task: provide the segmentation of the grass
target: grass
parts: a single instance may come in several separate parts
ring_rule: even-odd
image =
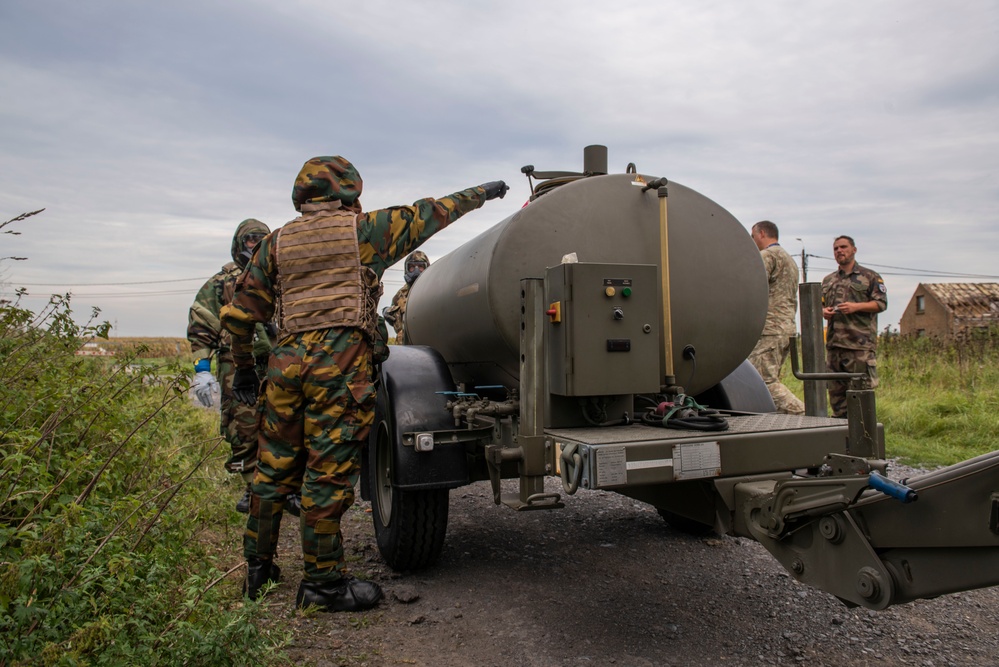
[[[887,455],[909,465],[928,467],[948,465],[999,449],[999,330],[976,332],[960,341],[948,342],[925,338],[905,338],[895,335],[883,335],[879,341],[878,360],[879,386],[876,391],[878,418],[885,426]],[[802,383],[792,377],[787,363],[781,379],[799,397],[803,396]]]

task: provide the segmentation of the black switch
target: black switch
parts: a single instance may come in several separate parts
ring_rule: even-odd
[[[607,352],[629,352],[631,349],[631,343],[630,339],[607,339]]]

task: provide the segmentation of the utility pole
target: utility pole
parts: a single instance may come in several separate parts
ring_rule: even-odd
[[[801,283],[807,283],[807,256],[806,251],[802,239],[796,237],[796,240],[802,243],[801,257],[802,279]]]

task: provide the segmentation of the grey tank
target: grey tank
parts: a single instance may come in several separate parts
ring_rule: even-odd
[[[520,279],[544,277],[546,268],[559,264],[564,255],[575,252],[580,262],[660,265],[659,232],[659,203],[655,189],[646,191],[632,184],[633,174],[587,177],[556,188],[432,264],[412,287],[406,314],[406,331],[411,343],[431,346],[443,355],[455,380],[470,386],[500,384],[515,388],[519,377]],[[698,394],[721,381],[745,360],[760,336],[767,311],[768,285],[759,251],[744,227],[727,210],[695,191],[677,183],[670,183],[668,201],[669,251],[673,348],[676,381],[690,394]],[[690,344],[696,353],[693,360],[685,358],[682,351]]]

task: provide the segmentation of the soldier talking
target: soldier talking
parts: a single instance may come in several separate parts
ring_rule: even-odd
[[[877,314],[887,308],[887,289],[879,274],[856,263],[854,258],[857,250],[853,238],[844,235],[834,239],[833,252],[839,269],[822,280],[823,316],[827,321],[826,341],[828,370],[832,372],[867,373],[861,383],[862,388],[875,389],[879,384],[876,370]],[[846,394],[848,382],[827,381],[832,416],[845,418],[847,414]]]
[[[315,605],[326,611],[357,611],[375,606],[383,594],[378,584],[350,577],[345,573],[340,518],[354,500],[354,487],[360,472],[360,456],[375,415],[375,365],[385,358],[387,332],[376,311],[384,271],[456,219],[509,190],[504,181],[491,182],[435,200],[427,197],[412,204],[363,213],[359,199],[363,183],[354,165],[340,156],[323,156],[307,161],[296,178],[291,200],[302,215],[263,239],[239,282],[233,303],[223,310],[222,322],[233,333],[233,355],[238,368],[233,389],[240,400],[256,402],[259,384],[252,368],[251,336],[255,323],[268,321],[276,313],[279,331],[267,370],[259,458],[244,541],[248,570],[243,592],[255,599],[268,581],[278,581],[280,570],[273,562],[285,496],[300,487],[302,492],[302,545],[305,575],[296,597],[296,607]]]
[[[797,307],[798,269],[792,258],[778,243],[779,231],[776,224],[770,221],[760,221],[753,225],[751,235],[760,252],[767,275],[769,289],[768,310],[762,335],[749,357],[749,361],[761,375],[773,399],[779,413],[804,415],[804,405],[779,379],[780,370],[789,353],[789,338],[796,333],[794,318]]]

